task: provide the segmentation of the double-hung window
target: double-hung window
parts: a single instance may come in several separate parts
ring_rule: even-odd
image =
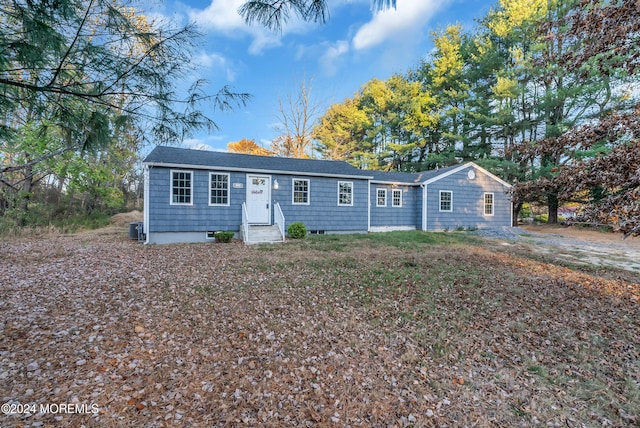
[[[183,171],[173,170],[171,173],[171,205],[192,205],[192,171]]]
[[[492,193],[484,193],[484,215],[487,216],[493,216],[494,214],[494,194]]]
[[[439,211],[444,212],[452,212],[453,210],[453,192],[451,191],[441,191],[439,192],[440,198],[440,207]]]
[[[215,173],[210,173],[209,186],[210,190],[209,195],[209,205],[220,205],[227,206],[230,204],[229,195],[229,174],[219,173]]]
[[[379,207],[384,207],[387,205],[386,200],[387,190],[385,189],[381,188],[377,189],[377,199],[376,206]]]
[[[308,179],[292,179],[292,203],[295,205],[308,205],[310,200],[309,195],[310,183]]]
[[[395,207],[402,207],[402,190],[400,189],[393,189],[392,192],[392,206]]]
[[[345,206],[353,206],[353,182],[348,182],[338,181],[338,205]]]

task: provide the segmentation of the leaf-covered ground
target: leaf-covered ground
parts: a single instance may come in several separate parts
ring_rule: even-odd
[[[0,426],[85,426],[89,427],[220,426],[450,426],[632,426],[640,424],[640,284],[627,274],[581,271],[492,249],[495,243],[477,238],[456,238],[457,234],[396,234],[355,237],[322,237],[274,246],[245,246],[240,243],[145,246],[127,239],[124,231],[107,229],[97,232],[39,238],[22,238],[0,243],[0,401],[19,410],[19,405],[58,405],[43,413],[0,414]]]

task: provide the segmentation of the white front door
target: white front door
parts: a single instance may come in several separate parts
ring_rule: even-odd
[[[249,224],[271,224],[271,178],[270,176],[247,174],[247,186],[246,203],[248,220]]]

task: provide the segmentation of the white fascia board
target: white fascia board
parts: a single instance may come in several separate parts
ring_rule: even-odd
[[[413,186],[421,186],[422,184],[423,183],[407,182],[388,181],[376,180],[371,180],[371,183],[374,184],[394,185]]]
[[[511,188],[512,185],[493,174],[473,162],[468,162],[460,166],[423,182],[422,185],[428,185],[441,179],[461,171],[469,167],[472,167],[481,172],[485,174],[491,178],[507,187]]]
[[[314,173],[302,171],[270,170],[263,169],[243,168],[227,167],[211,165],[202,165],[180,164],[170,163],[144,162],[145,165],[168,168],[197,169],[215,171],[225,171],[251,173],[264,174],[294,175],[301,176],[310,176],[336,178],[345,178],[367,180],[373,179],[373,176],[346,175],[344,174],[334,174]]]

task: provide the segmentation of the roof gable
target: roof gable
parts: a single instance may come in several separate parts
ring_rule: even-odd
[[[456,166],[424,171],[414,173],[389,171],[390,172],[382,171],[369,171],[373,176],[373,182],[388,183],[419,185],[428,180],[436,177],[451,169],[458,167]]]
[[[467,163],[453,167],[448,168],[443,172],[427,180],[422,184],[428,185],[441,179],[471,167],[481,172],[496,181],[507,187],[511,188],[512,185],[486,170],[473,162],[467,162]]]

